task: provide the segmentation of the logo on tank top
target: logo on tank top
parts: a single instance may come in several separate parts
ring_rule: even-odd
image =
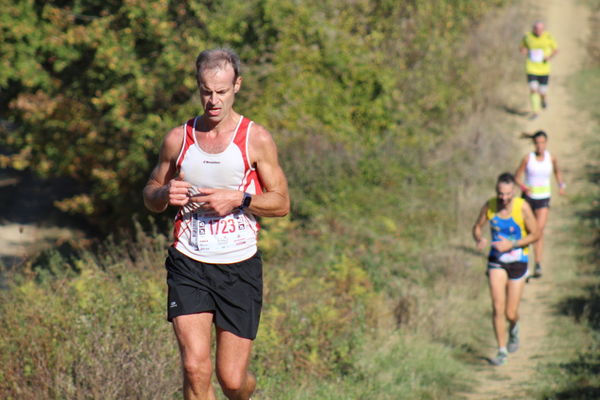
[[[203,163],[206,164],[221,164],[221,162],[220,161],[216,161],[204,160]]]

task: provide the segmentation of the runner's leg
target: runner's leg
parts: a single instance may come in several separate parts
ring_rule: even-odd
[[[510,324],[510,329],[512,329],[519,320],[519,315],[518,311],[522,295],[526,280],[523,278],[515,280],[508,280],[507,284],[506,307],[506,317]]]
[[[197,314],[183,315],[173,318],[173,327],[178,341],[180,352],[184,378],[184,396],[185,400],[216,400],[214,390],[211,384],[212,367],[211,356],[211,334],[213,315],[212,313],[199,313]]]
[[[248,372],[248,368],[253,341],[248,339],[237,336],[232,333],[217,327],[217,360],[216,364],[217,376],[225,395],[231,400],[248,400],[254,391],[256,386],[256,380],[254,376]]]
[[[539,90],[539,83],[535,76],[527,79],[530,79],[528,83],[530,91],[530,98],[532,113],[535,117],[539,113],[541,106],[541,100]]]
[[[488,279],[493,309],[492,318],[494,330],[499,349],[507,346],[506,317],[506,305],[507,285],[508,277],[507,273],[504,269],[496,268],[490,268],[488,271]]]
[[[542,109],[547,107],[547,102],[546,98],[548,90],[548,83],[549,77],[543,77],[542,82],[540,82],[539,88],[538,90],[540,95],[541,105]]]
[[[544,229],[546,225],[548,216],[549,208],[544,206],[543,208],[539,208],[534,211],[539,230],[540,230],[540,237],[538,241],[534,243],[535,257],[535,263],[541,264],[543,257],[544,235]]]

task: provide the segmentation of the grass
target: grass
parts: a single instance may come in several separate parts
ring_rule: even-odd
[[[280,386],[281,382],[260,381],[263,393],[261,397],[267,399],[298,400],[322,399],[327,400],[368,399],[408,399],[446,399],[456,390],[462,388],[461,383],[464,379],[464,369],[459,361],[455,360],[450,347],[432,343],[426,339],[396,331],[380,342],[364,348],[358,367],[351,375],[335,380],[307,383],[298,390],[281,393],[280,388],[272,388],[271,385]],[[276,396],[270,397],[269,392],[280,393]]]

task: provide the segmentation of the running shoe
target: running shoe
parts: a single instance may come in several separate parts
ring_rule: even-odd
[[[518,324],[510,331],[509,336],[509,338],[507,348],[509,353],[512,353],[517,351],[519,347],[519,331]]]
[[[508,355],[506,352],[502,351],[498,351],[497,356],[489,360],[490,364],[491,364],[495,366],[500,366],[506,364]]]
[[[538,263],[536,263],[533,277],[536,278],[540,278],[542,275],[542,269],[540,264]]]
[[[538,118],[538,114],[537,113],[533,113],[527,118],[530,120],[534,120]]]

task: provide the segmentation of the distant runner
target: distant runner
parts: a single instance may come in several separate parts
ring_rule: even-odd
[[[558,47],[556,42],[551,34],[545,31],[544,22],[538,21],[533,24],[532,31],[525,34],[521,41],[520,48],[521,53],[527,56],[526,67],[527,79],[530,91],[530,98],[532,111],[530,118],[533,119],[537,118],[541,108],[547,108],[547,96],[549,77],[551,70],[550,60],[558,53]]]
[[[503,173],[498,177],[496,185],[496,196],[488,200],[483,206],[472,230],[473,237],[479,249],[484,249],[487,243],[482,234],[482,227],[489,221],[491,228],[491,247],[488,259],[487,272],[489,285],[493,308],[493,325],[498,346],[498,351],[496,356],[489,361],[494,365],[502,365],[506,363],[508,353],[517,351],[519,344],[519,318],[518,309],[527,275],[528,253],[528,245],[536,241],[539,237],[539,233],[536,220],[528,203],[521,198],[515,198],[515,181],[513,175],[509,173]],[[509,336],[507,341],[506,319],[509,321]]]
[[[540,233],[540,239],[534,244],[535,256],[535,271],[533,277],[541,277],[542,271],[543,246],[544,242],[543,232],[547,222],[549,210],[551,194],[551,176],[553,172],[558,183],[560,195],[565,195],[566,184],[559,169],[556,157],[551,155],[546,149],[548,135],[543,131],[538,131],[531,135],[524,133],[523,138],[532,139],[535,147],[535,151],[528,154],[523,158],[515,174],[515,180],[522,190],[523,197],[529,204],[535,215]],[[521,181],[524,174],[525,182]]]

